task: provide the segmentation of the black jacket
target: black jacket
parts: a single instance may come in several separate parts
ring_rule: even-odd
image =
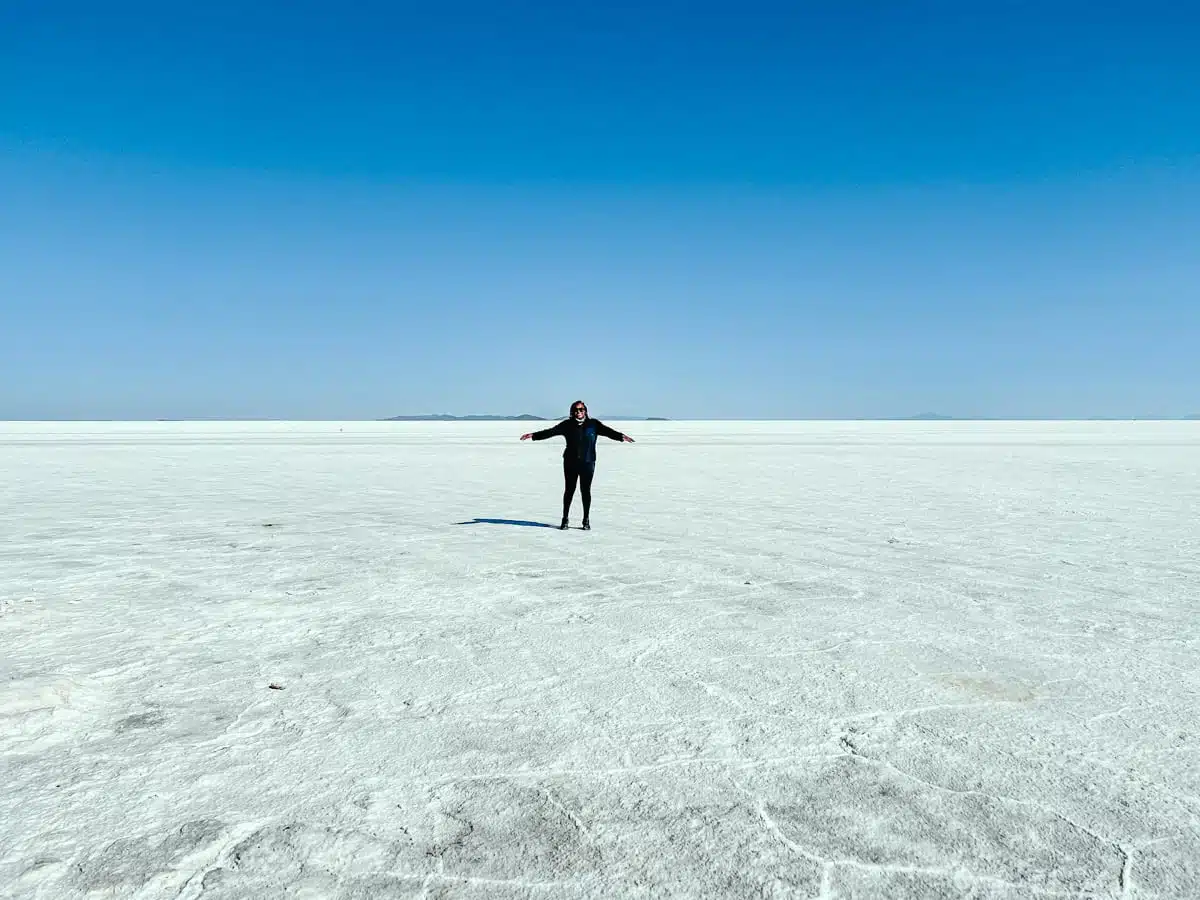
[[[603,436],[616,441],[624,441],[625,435],[605,425],[601,421],[586,417],[582,422],[576,422],[571,419],[566,419],[551,428],[532,433],[532,439],[536,441],[562,435],[567,441],[562,458],[593,464],[596,460],[596,446],[597,436]]]

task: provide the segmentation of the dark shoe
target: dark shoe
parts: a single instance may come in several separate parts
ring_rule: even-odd
[[[567,530],[568,526],[568,519],[564,518],[559,526],[559,530]]]
[[[590,530],[590,524],[589,520],[585,518],[582,523],[582,530]]]

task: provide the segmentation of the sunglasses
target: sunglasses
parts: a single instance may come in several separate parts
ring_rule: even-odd
[[[579,412],[581,411],[586,412],[587,408],[583,406],[577,406],[572,408],[572,413]]]

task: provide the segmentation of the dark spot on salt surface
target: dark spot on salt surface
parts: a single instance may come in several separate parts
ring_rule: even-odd
[[[118,734],[137,729],[155,728],[164,724],[166,720],[161,713],[154,710],[126,716],[115,724],[114,729]]]
[[[274,690],[282,690],[284,689],[282,685],[278,683],[272,683],[268,685],[269,689]]]

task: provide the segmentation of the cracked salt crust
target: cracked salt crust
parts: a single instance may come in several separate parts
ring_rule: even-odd
[[[0,463],[8,476],[0,527],[0,882],[14,898],[225,898],[278,895],[404,897],[1017,897],[1176,898],[1200,895],[1200,630],[1193,607],[1200,590],[1200,423],[638,423],[638,445],[609,447],[599,462],[590,534],[506,524],[557,520],[557,453],[517,442],[510,424],[350,423],[0,424]]]

